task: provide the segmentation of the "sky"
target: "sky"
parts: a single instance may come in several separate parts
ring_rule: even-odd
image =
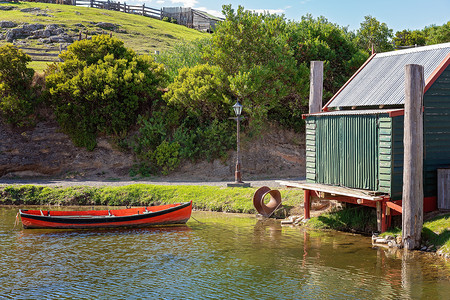
[[[364,21],[364,16],[370,15],[379,21],[387,24],[387,26],[395,32],[405,29],[415,30],[420,29],[433,24],[440,25],[450,21],[450,0],[374,0],[370,1],[366,0],[277,0],[279,1],[259,0],[238,1],[230,0],[129,0],[125,2],[132,5],[145,3],[145,5],[153,8],[170,7],[189,7],[205,11],[216,16],[221,16],[222,5],[231,3],[233,8],[237,9],[238,5],[242,6],[247,10],[260,12],[267,11],[271,13],[284,14],[287,19],[298,21],[306,14],[310,14],[314,17],[324,16],[331,22],[343,26],[348,26],[349,29],[355,31],[360,27],[360,23]]]

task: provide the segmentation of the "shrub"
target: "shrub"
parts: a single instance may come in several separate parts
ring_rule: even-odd
[[[180,70],[178,75],[173,83],[168,86],[169,91],[162,97],[170,104],[177,105],[185,109],[191,114],[196,116],[202,121],[216,119],[225,119],[229,114],[231,103],[226,93],[226,79],[223,74],[222,70],[218,67],[204,64],[189,68],[184,68]]]
[[[35,90],[32,86],[34,70],[26,66],[30,62],[32,58],[11,44],[0,47],[0,112],[7,122],[20,126],[30,125],[31,118],[38,100]]]
[[[135,124],[140,106],[146,102],[150,104],[160,96],[157,88],[163,74],[162,65],[155,63],[150,56],[139,56],[131,50],[124,47],[123,42],[107,35],[95,36],[90,40],[79,41],[69,46],[67,51],[61,54],[64,62],[50,67],[47,71],[46,81],[51,103],[54,108],[56,117],[63,130],[70,135],[76,145],[92,150],[96,144],[96,137],[99,132],[110,134],[127,131],[131,125]]]
[[[181,69],[185,67],[193,67],[197,65],[206,63],[202,56],[203,56],[203,50],[210,46],[210,37],[199,39],[194,41],[186,42],[181,42],[177,44],[170,50],[162,53],[156,57],[157,61],[164,64],[167,71],[168,77],[171,83],[175,78],[178,74]]]
[[[179,165],[180,161],[179,153],[180,145],[176,142],[171,142],[163,141],[156,149],[153,154],[153,158],[159,168],[161,168],[161,173],[166,176],[169,172],[174,170]]]

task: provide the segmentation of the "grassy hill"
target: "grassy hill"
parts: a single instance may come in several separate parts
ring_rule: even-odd
[[[83,37],[103,33],[111,33],[116,37],[124,41],[126,46],[133,49],[140,54],[151,54],[157,51],[163,52],[182,40],[190,41],[210,35],[183,26],[162,21],[147,17],[120,12],[107,10],[74,6],[39,3],[22,2],[20,3],[0,3],[0,6],[13,6],[17,8],[10,10],[0,10],[0,21],[13,21],[19,24],[32,24],[39,23],[45,25],[53,24],[64,25],[64,28],[68,34],[75,37],[81,32]],[[50,45],[41,43],[38,39],[24,39],[25,46],[46,48]],[[113,31],[100,28],[95,25],[99,22],[105,22],[117,25]],[[45,68],[46,63],[33,63],[32,67],[39,69]],[[27,8],[40,8],[40,11],[28,12],[21,12],[21,10]],[[0,28],[0,34],[6,34],[8,28]],[[4,39],[0,39],[0,46],[8,42]],[[52,47],[58,46],[60,44],[53,44]]]

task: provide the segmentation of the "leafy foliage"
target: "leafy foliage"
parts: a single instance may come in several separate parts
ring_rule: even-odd
[[[168,175],[169,172],[174,170],[178,166],[180,162],[180,145],[178,142],[174,142],[170,143],[164,140],[156,149],[153,154],[153,158],[156,162],[156,165],[161,168],[161,173],[164,175]]]
[[[437,44],[450,42],[450,21],[449,21],[441,26],[438,26],[434,25],[427,27],[425,27],[423,31],[427,37],[427,45]]]
[[[177,167],[181,160],[188,160],[195,161],[201,159],[205,159],[209,161],[226,156],[228,150],[235,146],[235,136],[231,121],[222,122],[215,120],[208,124],[202,123],[196,118],[191,116],[184,116],[184,119],[176,121],[168,116],[176,117],[176,114],[171,109],[167,109],[163,115],[160,111],[155,112],[151,118],[139,116],[138,124],[140,128],[138,133],[134,138],[133,149],[141,163],[136,167],[135,174],[139,173],[145,176],[154,173],[160,173],[166,175]],[[180,126],[174,126],[170,123],[177,123],[181,122]]]
[[[288,43],[287,29],[288,25],[284,17],[270,14],[262,14],[246,11],[240,5],[235,12],[230,5],[224,5],[223,10],[226,20],[217,27],[211,42],[211,48],[206,49],[205,57],[211,64],[219,66],[228,79],[230,91],[234,96],[239,98],[252,121],[260,122],[266,120],[268,111],[277,106],[278,100],[298,90],[299,75],[293,55]]]
[[[393,35],[392,29],[389,29],[386,23],[381,23],[374,17],[367,15],[362,23],[360,29],[358,29],[356,39],[361,48],[366,49],[366,51],[371,52],[373,46],[375,52],[381,52],[390,51],[394,49],[392,44],[390,41]]]
[[[188,68],[182,68],[172,84],[169,85],[167,93],[162,97],[170,104],[177,104],[188,110],[189,113],[197,117],[202,121],[213,119],[224,119],[228,114],[231,101],[226,97],[226,80],[220,67],[203,64]]]
[[[37,90],[32,85],[34,70],[26,66],[32,60],[29,56],[14,46],[9,44],[4,46],[0,47],[0,112],[7,122],[20,126],[31,125],[32,117],[38,98],[36,94]]]
[[[207,62],[203,58],[203,53],[204,49],[210,46],[210,38],[204,38],[189,42],[181,42],[176,45],[169,51],[162,53],[156,57],[157,61],[164,64],[170,82],[172,82],[178,74],[180,69],[187,67],[193,67],[199,64],[203,64]]]
[[[47,71],[46,83],[49,90],[49,97],[59,123],[63,130],[71,136],[75,144],[91,150],[96,146],[96,137],[99,132],[110,134],[127,131],[130,126],[135,123],[140,105],[145,102],[150,104],[158,95],[157,88],[163,73],[162,66],[156,63],[148,56],[138,56],[131,50],[124,47],[123,42],[107,35],[95,36],[90,40],[79,41],[69,46],[67,51],[61,54],[64,63],[53,65]]]
[[[324,61],[324,99],[326,100],[330,98],[362,64],[368,57],[367,53],[359,49],[352,40],[352,36],[343,28],[330,22],[326,18],[320,17],[315,19],[310,15],[302,17],[301,22],[292,24],[289,42],[291,48],[293,49],[298,68],[303,70],[302,83],[303,88],[300,93],[302,99],[307,99],[309,91],[306,87],[309,87],[309,67],[311,61]],[[302,102],[306,105],[306,100]]]
[[[422,46],[426,44],[426,37],[423,31],[417,30],[412,31],[410,30],[402,30],[404,31],[400,31],[396,32],[395,36],[393,39],[394,42],[396,47],[407,46],[412,46],[416,45],[418,46]]]

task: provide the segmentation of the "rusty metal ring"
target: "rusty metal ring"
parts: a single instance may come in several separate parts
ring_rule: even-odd
[[[256,191],[253,197],[253,204],[255,208],[259,213],[265,217],[270,217],[275,210],[281,205],[281,193],[277,190],[271,190],[268,186],[263,186]],[[264,203],[264,199],[267,194],[271,195],[270,196],[270,201],[266,204]]]

